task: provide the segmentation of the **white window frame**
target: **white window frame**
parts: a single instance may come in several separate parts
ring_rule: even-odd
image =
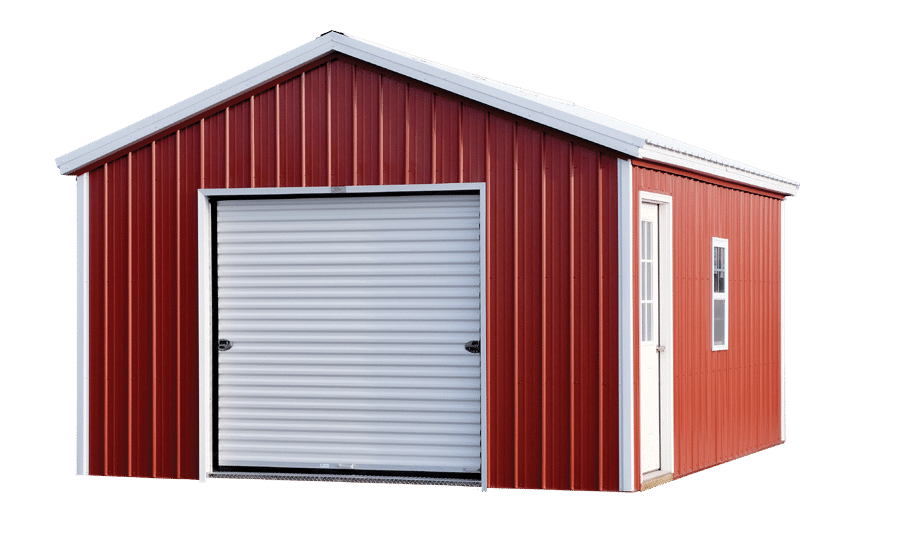
[[[710,289],[711,297],[711,339],[712,351],[721,351],[728,350],[729,340],[729,285],[730,279],[728,239],[723,238],[713,237],[710,253],[711,261],[711,267],[709,275],[711,280],[711,285]],[[724,249],[724,292],[715,292],[715,282],[714,278],[715,264],[715,247]],[[715,344],[715,304],[716,300],[724,300],[724,343],[719,345]]]

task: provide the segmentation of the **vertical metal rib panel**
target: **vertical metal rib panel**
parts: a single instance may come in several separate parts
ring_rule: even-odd
[[[145,286],[151,282],[152,268],[152,150],[149,145],[132,153],[129,176],[129,223],[128,240],[129,248],[128,275],[129,279],[128,300],[128,357],[130,361],[128,376],[129,410],[129,476],[152,476],[152,397],[153,385],[151,312],[153,305],[152,290]]]
[[[600,400],[599,405],[600,415],[598,428],[600,465],[599,489],[615,491],[619,489],[620,476],[619,429],[619,237],[617,233],[619,221],[618,208],[618,159],[600,153],[599,158],[599,194],[597,205],[599,220],[600,293],[599,298],[599,328]]]
[[[512,311],[514,304],[513,279],[514,275],[512,246],[514,215],[514,123],[508,119],[490,116],[488,122],[488,163],[489,173],[487,204],[487,368],[489,433],[488,437],[489,469],[489,486],[494,487],[514,487],[513,474],[517,459],[514,443],[514,391],[515,387],[512,355],[514,344]]]
[[[331,57],[197,117],[193,123],[155,138],[150,179],[138,151],[91,170],[89,185],[89,369],[90,473],[196,478],[198,445],[197,336],[197,189],[238,186],[298,186],[448,182],[487,182],[487,326],[488,482],[493,487],[617,489],[617,223],[616,160],[603,149],[578,142],[563,135],[355,61]]]
[[[251,123],[251,111],[250,100],[245,100],[236,104],[228,109],[228,135],[227,139],[228,159],[228,177],[227,186],[231,188],[244,188],[252,186],[251,141],[252,136]]]
[[[231,340],[235,347],[218,355],[218,459],[221,466],[375,469],[477,473],[480,469],[480,356],[468,353],[463,344],[480,336],[480,274],[479,195],[442,195],[357,198],[222,201],[217,204],[217,275],[219,338]]]
[[[276,172],[277,164],[277,125],[276,96],[277,90],[273,88],[255,96],[253,100],[253,135],[252,139],[254,144],[253,153],[253,187],[268,187],[277,186],[278,177]]]
[[[407,138],[406,134],[407,102],[407,85],[403,82],[390,77],[382,77],[381,84],[380,122],[381,128],[381,175],[379,184],[406,184],[407,180],[406,174]]]
[[[638,189],[667,194],[673,197],[674,225],[674,385],[675,475],[680,476],[780,443],[780,241],[779,199],[724,187],[668,172],[657,171],[650,165],[634,168]],[[711,237],[720,237],[729,239],[729,350],[714,352],[711,348]]]
[[[329,140],[328,107],[328,84],[327,72],[328,64],[305,73],[303,82],[304,132],[303,136],[304,152],[304,186],[327,186],[329,181],[329,169],[328,150]]]
[[[106,204],[106,168],[102,166],[89,173],[89,261],[88,307],[89,317],[88,342],[89,376],[88,413],[90,430],[89,437],[89,475],[106,475],[106,465],[105,454],[108,429],[106,422],[107,401],[106,392],[106,307],[106,223],[107,219]]]
[[[542,488],[542,429],[539,422],[542,418],[542,359],[543,355],[542,304],[542,133],[529,127],[518,126],[517,141],[517,176],[515,208],[516,217],[514,253],[515,257],[515,336],[514,353],[515,393],[514,428],[516,432],[515,444],[518,451],[515,461],[516,469],[514,483],[517,487]]]
[[[168,361],[177,365],[176,400],[177,421],[172,431],[175,435],[167,440],[168,449],[175,449],[178,478],[198,478],[197,456],[199,444],[197,436],[198,418],[198,328],[197,323],[198,313],[197,234],[197,192],[205,177],[201,125],[197,123],[187,127],[180,132],[178,156],[179,172],[177,205],[178,209],[178,299],[177,319],[178,349],[176,357]]]
[[[363,185],[375,185],[380,183],[380,144],[381,140],[380,131],[381,122],[380,105],[380,75],[366,70],[356,69],[355,74],[355,139],[356,153],[354,157],[355,167],[356,184]]]
[[[543,483],[545,488],[558,489],[569,489],[570,458],[570,293],[570,225],[569,146],[567,142],[556,138],[548,137],[544,139],[542,196],[543,200],[543,276],[542,291],[544,308],[542,317],[543,339],[543,402],[543,448],[544,462]]]
[[[300,75],[283,83],[277,87],[279,102],[278,120],[279,128],[279,173],[278,186],[302,186],[304,145],[303,140],[303,110],[302,97],[303,75]]]
[[[178,201],[179,136],[175,133],[155,143],[155,168],[153,210],[153,310],[154,398],[154,476],[172,478],[177,477],[178,467],[172,444],[176,440],[177,414],[176,392],[179,380],[176,363],[171,361],[178,359],[178,336],[180,329],[174,315],[178,314],[178,289],[179,207],[171,203]]]
[[[572,153],[572,185],[570,205],[571,225],[571,292],[570,344],[571,402],[570,406],[571,426],[571,459],[570,488],[575,489],[599,489],[599,395],[600,355],[598,338],[600,253],[598,243],[599,218],[597,205],[598,197],[598,152],[575,144]]]
[[[105,420],[108,433],[105,452],[106,475],[129,476],[129,439],[130,435],[129,418],[132,405],[129,395],[129,373],[131,366],[128,348],[129,333],[128,286],[129,280],[128,251],[128,233],[129,229],[128,200],[129,180],[128,155],[110,163],[106,168],[106,206],[108,215],[106,237],[106,252],[105,256],[107,273],[105,319],[107,332],[105,346],[106,378],[104,383],[107,402]]]
[[[460,167],[459,155],[460,147],[460,141],[459,130],[461,122],[460,110],[462,106],[460,102],[439,95],[435,96],[435,118],[434,143],[435,183],[452,183],[460,181],[459,173]]]
[[[330,168],[330,186],[346,186],[354,184],[354,97],[354,66],[346,63],[332,63],[329,70],[330,144],[329,152]]]

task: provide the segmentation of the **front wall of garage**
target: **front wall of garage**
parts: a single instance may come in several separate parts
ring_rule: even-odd
[[[780,196],[742,190],[712,178],[708,183],[703,176],[680,175],[667,166],[661,170],[654,164],[635,165],[633,172],[635,189],[672,196],[673,235],[674,444],[675,476],[681,476],[781,443],[781,310],[780,261],[781,247]],[[711,328],[712,237],[728,239],[729,243],[729,349],[712,352]]]
[[[618,489],[616,157],[603,149],[345,57],[331,57],[302,68],[136,146],[107,162],[89,166],[89,468],[92,475],[198,478],[197,190],[202,188],[331,186],[482,182],[487,184],[487,290],[488,482],[491,487]]]

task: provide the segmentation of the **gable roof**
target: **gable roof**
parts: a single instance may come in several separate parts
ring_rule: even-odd
[[[798,183],[726,158],[704,150],[569,103],[444,66],[331,31],[310,42],[184,101],[56,159],[61,174],[67,175],[214,106],[274,79],[289,71],[334,52],[341,53],[512,114],[621,152],[632,157],[648,159],[715,175],[787,195],[796,195]]]

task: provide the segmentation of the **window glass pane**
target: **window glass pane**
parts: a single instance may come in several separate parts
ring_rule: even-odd
[[[643,301],[648,300],[648,295],[646,286],[647,282],[647,267],[644,262],[641,266],[641,300]]]
[[[713,321],[713,344],[724,346],[725,330],[725,300],[714,300]]]

